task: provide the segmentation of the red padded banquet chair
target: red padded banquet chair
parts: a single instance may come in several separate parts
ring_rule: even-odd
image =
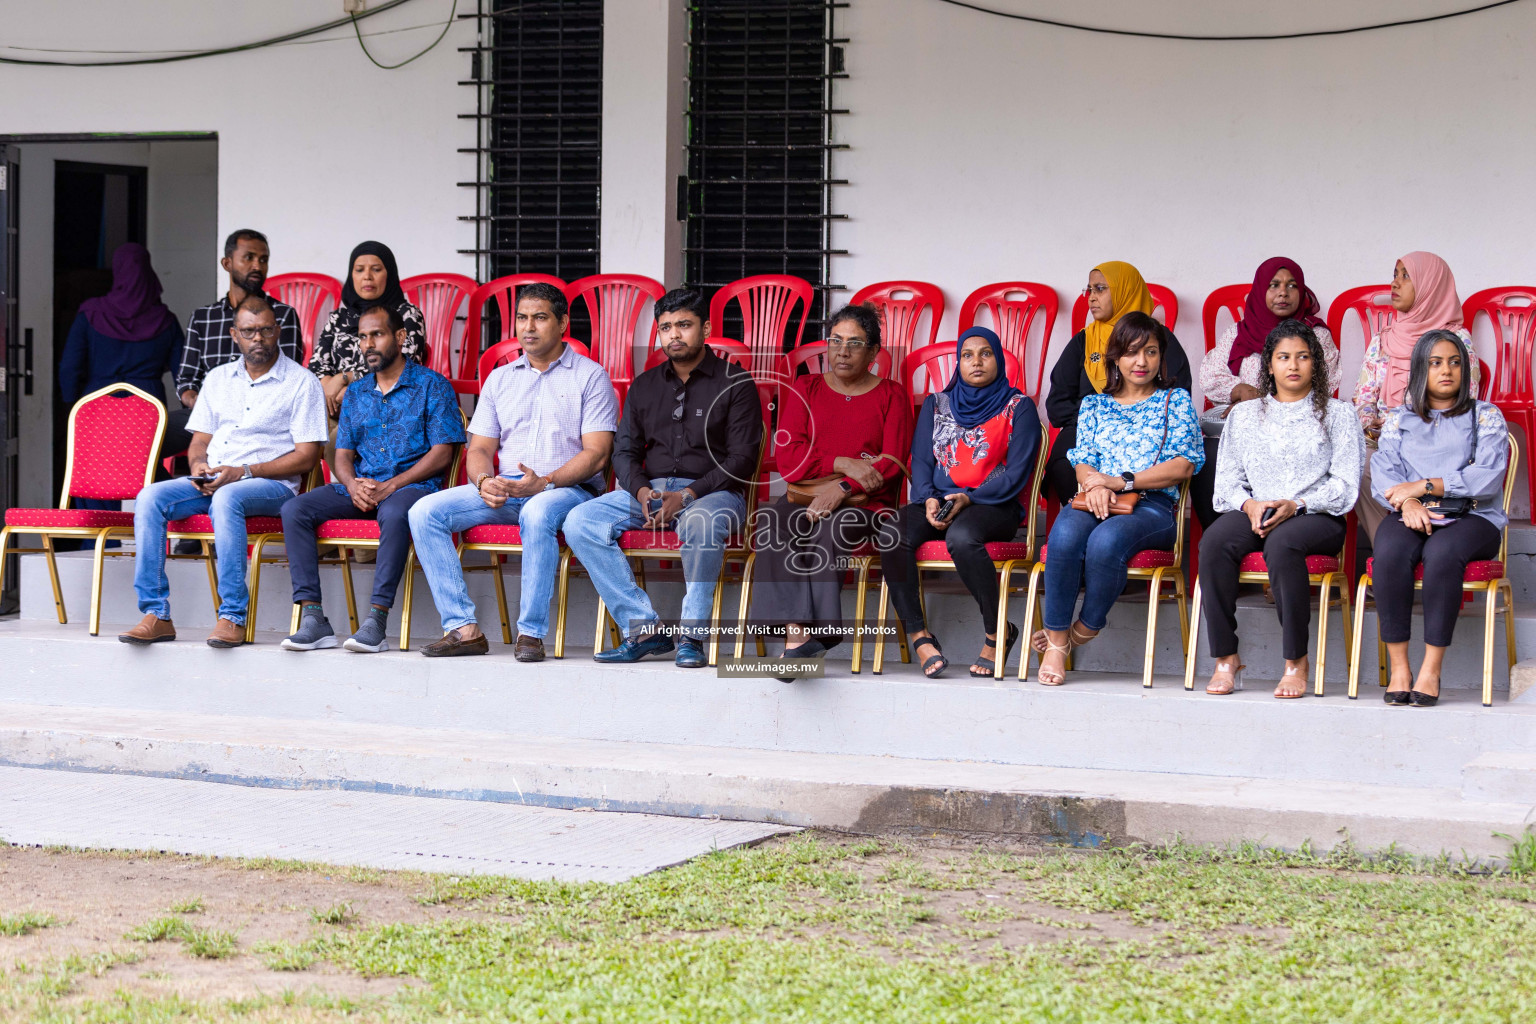
[[[54,537],[82,538],[94,542],[89,632],[98,635],[105,543],[113,536],[134,536],[133,512],[70,508],[72,499],[131,500],[153,481],[156,457],[166,428],[167,414],[161,401],[126,383],[109,386],[86,395],[76,402],[68,416],[66,465],[60,502],[57,509],[7,508],[0,531],[0,590],[3,586],[8,541],[12,534],[40,536],[47,561],[59,623],[66,624],[67,616],[52,543]]]

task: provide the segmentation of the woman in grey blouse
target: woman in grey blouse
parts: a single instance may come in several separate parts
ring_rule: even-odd
[[[1372,498],[1393,512],[1380,526],[1375,538],[1372,576],[1382,641],[1387,645],[1391,675],[1384,699],[1391,705],[1433,706],[1438,701],[1441,664],[1461,606],[1464,573],[1468,562],[1496,558],[1507,521],[1501,500],[1508,460],[1508,434],[1505,420],[1496,406],[1473,398],[1469,371],[1472,359],[1461,336],[1449,330],[1433,330],[1420,337],[1413,350],[1404,404],[1386,415],[1373,465]],[[1415,569],[1422,561],[1425,655],[1416,679],[1409,666],[1408,653]],[[1425,506],[1445,497],[1473,499],[1473,507],[1462,517],[1444,517]]]
[[[1273,696],[1280,698],[1302,697],[1307,690],[1310,605],[1307,555],[1338,555],[1345,541],[1345,515],[1356,503],[1364,454],[1363,433],[1349,403],[1331,399],[1325,352],[1314,330],[1300,320],[1281,321],[1267,336],[1261,355],[1260,398],[1232,406],[1219,446],[1213,504],[1219,516],[1201,537],[1200,574],[1210,651],[1217,663],[1205,692],[1226,695],[1242,685],[1235,616],[1240,566],[1246,556],[1262,550],[1282,629],[1284,670]]]

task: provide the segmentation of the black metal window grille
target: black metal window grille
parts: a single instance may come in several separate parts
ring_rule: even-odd
[[[461,184],[477,188],[477,214],[463,219],[477,222],[476,248],[462,251],[476,254],[481,281],[517,273],[546,273],[570,281],[599,271],[603,0],[481,0],[471,17],[480,19],[479,45],[463,48],[472,54],[470,78],[462,83],[477,89],[476,114],[462,116],[477,120],[477,146],[470,151],[478,156],[478,180]]]
[[[846,252],[830,248],[830,221],[844,218],[831,212],[831,186],[847,183],[831,177],[830,151],[847,147],[831,143],[831,117],[846,112],[832,107],[832,81],[842,77],[842,43],[833,33],[834,13],[848,4],[831,0],[693,0],[689,7],[688,174],[679,191],[679,218],[686,221],[685,263],[688,282],[710,290],[757,274],[791,274],[808,280],[816,289],[816,301],[810,311],[804,340],[820,338],[832,284],[829,260]],[[733,303],[724,325],[713,325],[716,334],[742,338],[738,307]],[[794,343],[792,325],[785,344]]]

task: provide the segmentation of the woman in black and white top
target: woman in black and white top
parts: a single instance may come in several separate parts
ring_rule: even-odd
[[[361,349],[358,333],[359,317],[370,307],[382,305],[395,311],[406,331],[406,338],[400,349],[403,357],[422,363],[426,357],[425,321],[421,310],[406,299],[400,283],[395,258],[388,246],[376,241],[365,241],[354,248],[350,258],[347,278],[343,286],[341,305],[330,315],[316,342],[307,368],[321,378],[330,417],[335,421],[346,387],[370,372]]]
[[[1268,334],[1261,355],[1260,398],[1233,405],[1220,441],[1213,505],[1220,515],[1202,536],[1200,573],[1211,654],[1217,661],[1206,692],[1225,695],[1241,685],[1236,618],[1239,569],[1245,556],[1262,550],[1281,623],[1285,669],[1274,694],[1278,698],[1301,697],[1306,691],[1311,597],[1305,558],[1312,554],[1337,554],[1345,542],[1345,516],[1357,499],[1365,446],[1359,424],[1349,404],[1331,398],[1325,351],[1313,329],[1299,320],[1284,320]]]

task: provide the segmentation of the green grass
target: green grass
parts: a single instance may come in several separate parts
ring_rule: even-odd
[[[0,936],[20,936],[29,934],[36,930],[53,926],[59,923],[53,915],[44,913],[26,912],[13,915],[0,915]]]
[[[204,912],[205,908],[204,900],[200,895],[173,904],[168,908],[172,913],[181,914],[196,914]]]
[[[180,917],[164,916],[152,920],[126,934],[125,938],[134,941],[144,942],[177,941],[182,943],[189,954],[195,957],[207,959],[223,959],[235,955],[237,944],[236,938],[231,932],[196,928]]]
[[[420,979],[380,1007],[310,996],[302,1004],[277,997],[200,1006],[123,991],[109,1001],[59,1003],[47,979],[72,977],[69,970],[0,973],[0,1018],[64,1021],[427,1020],[733,1024],[737,1022],[856,1022],[860,1024],[1199,1021],[1237,1024],[1454,1021],[1474,1024],[1536,1019],[1536,883],[1515,855],[1506,871],[1444,858],[1419,862],[1390,850],[1368,857],[1346,846],[1327,854],[1274,852],[1250,845],[1223,851],[1184,845],[1087,853],[926,852],[888,841],[837,842],[807,835],[753,849],[728,851],[619,885],[553,883],[482,877],[415,879],[417,900],[432,909],[426,921],[358,923],[346,903],[310,913],[317,924],[352,923],[348,929],[316,928],[308,942],[265,944],[252,951],[272,970],[302,971],[322,958],[343,972]],[[236,953],[233,935],[197,931],[178,917],[163,917],[129,933],[132,939],[192,942],[223,934],[225,955]]]
[[[352,923],[356,918],[356,912],[351,902],[342,902],[325,909],[312,909],[310,916],[315,923],[334,925],[344,925]]]

